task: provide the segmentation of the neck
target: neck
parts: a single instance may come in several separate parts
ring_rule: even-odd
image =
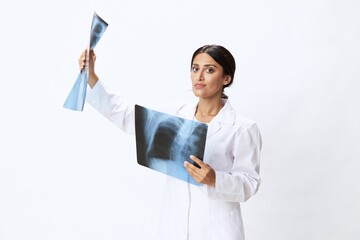
[[[214,99],[212,100],[208,99],[204,99],[200,98],[198,104],[195,115],[198,120],[203,120],[201,121],[207,122],[211,121],[212,118],[216,116],[223,106],[221,99]]]

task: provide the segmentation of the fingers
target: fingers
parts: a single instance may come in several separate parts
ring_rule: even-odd
[[[200,179],[200,174],[196,171],[199,169],[190,163],[186,161],[184,163],[184,166],[187,171],[190,175],[192,177],[198,182],[202,181]]]
[[[198,174],[196,173],[200,172],[198,167],[194,166],[194,165],[187,161],[186,162],[185,160],[184,165],[187,170],[189,170],[195,174]]]
[[[210,186],[215,187],[216,177],[215,171],[207,164],[202,161],[193,155],[189,157],[202,168],[199,168],[195,166],[187,161],[184,162],[184,165],[187,171],[197,182],[209,185]]]
[[[187,171],[192,178],[196,181],[200,183],[208,185],[212,187],[215,187],[216,177],[215,171],[210,167],[209,166],[206,170],[205,168],[200,169],[194,166],[188,162],[185,162],[184,165]]]
[[[192,172],[196,173],[200,173],[202,168],[206,169],[207,164],[206,164],[201,160],[193,155],[192,156],[191,154],[190,159],[194,161],[193,164],[189,163],[190,162],[185,161],[184,166],[191,170],[192,170]]]
[[[94,63],[96,59],[96,56],[93,50],[84,49],[81,54],[78,60],[78,62],[80,70],[82,70],[86,68],[90,68],[92,71],[94,67]]]
[[[80,70],[83,70],[84,69],[86,65],[86,61],[87,49],[84,49],[81,54],[78,60],[78,62]]]
[[[190,159],[194,161],[196,163],[196,164],[193,165],[197,166],[195,165],[197,164],[199,167],[200,168],[205,166],[206,164],[201,160],[193,155],[190,155]]]

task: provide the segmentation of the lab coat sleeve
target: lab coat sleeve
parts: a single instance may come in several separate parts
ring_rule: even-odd
[[[218,200],[236,202],[243,202],[247,200],[256,193],[259,187],[261,180],[259,173],[260,169],[260,154],[262,142],[260,133],[256,124],[252,124],[244,129],[240,129],[235,136],[233,148],[233,166],[229,172],[216,171],[216,181],[215,188],[208,186],[208,196],[214,200]]]
[[[92,89],[88,88],[86,101],[91,105],[99,112],[121,129],[127,133],[135,133],[135,125],[134,121],[135,117],[134,112],[134,108],[135,104],[129,103],[123,99],[115,95],[108,92],[102,82],[98,81]]]

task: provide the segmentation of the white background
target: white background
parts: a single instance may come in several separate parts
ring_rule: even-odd
[[[189,72],[190,60],[193,51],[204,44],[221,44],[233,53],[238,63],[234,85],[227,91],[232,103],[241,113],[258,122],[264,140],[261,172],[263,181],[258,194],[242,205],[247,240],[273,239],[280,240],[359,239],[360,165],[360,110],[360,0],[324,0],[294,1],[288,0],[260,1],[167,0],[79,1],[12,0],[0,2],[1,37],[0,44],[1,77],[0,98],[0,240],[99,239],[154,239],[158,218],[164,179],[162,175],[138,166],[136,160],[134,136],[125,134],[86,104],[84,112],[65,110],[62,106],[78,74],[77,60],[88,41],[92,15],[94,10],[110,24],[97,47],[97,71],[104,83],[114,92],[140,104],[160,104],[171,99],[192,100]]]

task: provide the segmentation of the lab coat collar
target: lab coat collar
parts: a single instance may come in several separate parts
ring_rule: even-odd
[[[220,130],[223,125],[233,125],[235,121],[235,112],[229,101],[225,99],[222,99],[222,101],[224,105],[223,107],[216,116],[212,119],[208,125],[208,132],[207,136],[209,137],[213,135]]]
[[[220,130],[222,125],[233,125],[235,121],[235,112],[229,101],[225,99],[221,99],[224,105],[223,107],[219,112],[208,124],[208,132],[207,136],[209,137],[211,136]],[[194,119],[195,113],[198,103],[199,102],[192,103],[188,108],[184,108],[179,111],[181,112],[179,112],[181,116],[186,116]]]
[[[223,107],[216,116],[213,120],[216,120],[220,123],[233,125],[235,121],[235,117],[236,115],[234,110],[230,103],[227,99],[222,99],[223,105],[224,105]]]

